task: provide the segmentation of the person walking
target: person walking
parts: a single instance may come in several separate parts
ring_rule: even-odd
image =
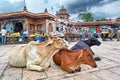
[[[2,44],[4,45],[6,42],[6,36],[7,32],[4,27],[3,27],[1,31],[2,35]]]
[[[86,36],[86,31],[87,30],[83,29],[82,34],[82,40],[85,40]]]

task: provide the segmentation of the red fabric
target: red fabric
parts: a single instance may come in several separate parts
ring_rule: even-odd
[[[96,26],[96,32],[99,33],[100,33],[100,26]]]

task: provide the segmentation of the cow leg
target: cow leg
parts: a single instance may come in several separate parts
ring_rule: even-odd
[[[38,66],[36,62],[30,62],[32,63],[27,63],[27,69],[32,70],[43,71],[45,69],[43,67],[39,66]]]
[[[44,71],[44,68],[39,66],[28,64],[27,67],[27,69],[31,70]]]
[[[27,58],[27,62],[26,60],[27,64],[26,62],[26,68],[30,70],[32,70],[43,71],[44,69],[42,65],[41,67],[41,63],[42,59],[36,52],[36,49],[34,47],[31,51],[27,51],[29,52]]]
[[[71,66],[68,64],[64,64],[60,66],[62,67],[61,68],[69,73],[74,73],[75,71],[75,69]]]
[[[40,66],[41,59],[34,59],[36,60],[27,59],[27,69],[32,70],[43,71],[44,69],[44,68]]]

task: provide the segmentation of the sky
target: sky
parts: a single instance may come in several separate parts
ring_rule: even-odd
[[[25,4],[27,7],[28,11],[36,13],[39,13],[44,12],[44,9],[47,8],[49,13],[53,14],[57,14],[55,13],[61,8],[62,4],[67,10],[70,15],[70,19],[74,20],[78,20],[78,14],[86,12],[89,12],[95,15],[93,16],[97,19],[104,18],[108,18],[108,19],[112,18],[116,18],[120,17],[120,0],[25,0]],[[24,4],[24,0],[0,0],[0,13],[10,12],[14,12],[23,10]]]

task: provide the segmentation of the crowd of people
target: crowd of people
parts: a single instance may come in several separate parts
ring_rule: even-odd
[[[49,34],[52,35],[61,36],[65,36],[67,34],[73,34],[78,37],[81,39],[79,40],[85,40],[87,36],[87,38],[88,38],[92,36],[96,37],[97,38],[101,36],[97,34],[99,33],[94,32],[96,33],[93,34],[89,29],[90,28],[84,27],[79,27],[75,25],[71,25],[59,24],[58,26],[57,24],[55,31],[53,31]],[[0,32],[0,44],[5,44],[6,42],[6,37],[8,34],[8,33],[5,29],[4,27],[3,27]],[[20,35],[23,36],[28,36],[28,31],[25,30],[21,32]]]
[[[60,24],[62,25],[58,25],[56,28],[56,31],[51,33],[52,35],[56,35],[61,36],[59,35],[63,36],[68,33],[74,34],[80,36],[81,39],[82,37],[82,40],[85,40],[86,37],[90,37],[92,35],[89,30],[89,29],[85,27],[83,28],[81,28],[77,26],[72,25],[68,26],[70,25]]]
[[[85,40],[85,38],[90,36],[90,33],[88,29],[86,28],[80,28],[76,26],[72,25],[74,26],[68,26],[64,24],[60,25],[57,26],[55,31],[50,34],[52,35],[63,36],[68,33],[74,34],[78,36],[81,36],[79,37],[83,40]],[[3,27],[0,32],[0,44],[4,45],[6,42],[6,35],[8,35],[9,34],[4,27]],[[21,35],[22,36],[24,36],[26,33],[28,37],[28,31],[23,31]]]
[[[1,45],[5,45],[7,41],[7,36],[9,36],[11,34],[3,27],[0,32],[0,43]],[[19,32],[19,35],[24,36],[28,36],[28,31],[24,31],[20,34]],[[17,34],[18,34],[18,33],[17,32]]]

